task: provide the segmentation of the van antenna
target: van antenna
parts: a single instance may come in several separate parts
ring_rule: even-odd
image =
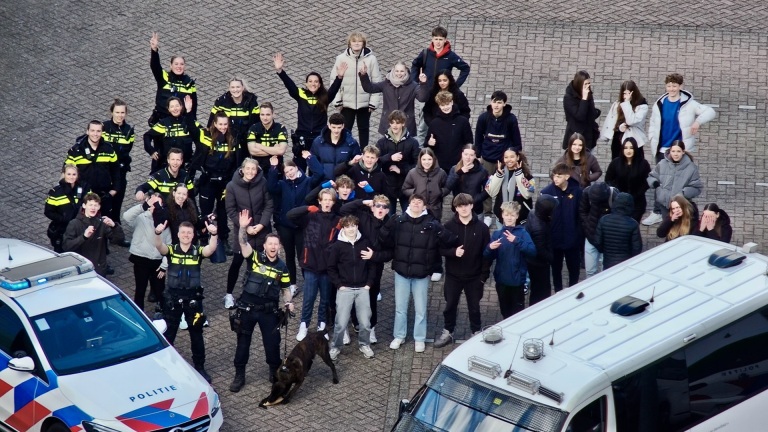
[[[516,354],[518,347],[519,349],[519,343],[515,348],[515,350],[513,354],[512,359],[508,368],[505,372],[504,377],[505,379],[509,377],[510,376],[512,372],[512,368]]]
[[[554,345],[554,340],[555,330],[557,329],[553,329],[551,340],[550,339],[549,345],[552,346]]]
[[[13,261],[13,259],[11,255],[10,246],[10,244],[7,245],[8,249],[8,259],[9,261]]]
[[[655,293],[655,286],[654,284],[651,297],[649,301],[651,303],[655,302],[654,301]]]

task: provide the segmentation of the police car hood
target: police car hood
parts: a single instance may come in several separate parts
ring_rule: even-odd
[[[214,395],[212,388],[171,346],[150,355],[112,366],[87,372],[58,377],[58,384],[61,392],[76,406],[88,415],[97,420],[104,420],[105,426],[111,421],[121,422],[135,431],[146,431],[173,426],[209,414]]]

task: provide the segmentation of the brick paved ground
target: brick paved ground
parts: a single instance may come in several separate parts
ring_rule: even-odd
[[[505,89],[520,120],[524,142],[535,172],[544,174],[559,155],[564,122],[560,100],[567,82],[578,68],[591,71],[597,100],[613,100],[623,79],[634,79],[651,103],[663,90],[663,77],[672,70],[685,74],[686,86],[702,102],[717,105],[718,119],[702,128],[700,148],[695,155],[707,188],[698,203],[716,201],[733,216],[734,243],[755,240],[766,252],[768,204],[764,198],[766,175],[766,70],[768,6],[741,0],[714,7],[687,0],[670,7],[658,0],[637,4],[605,4],[597,1],[477,2],[433,1],[368,5],[347,1],[252,3],[218,0],[178,10],[179,2],[49,1],[0,2],[0,133],[3,149],[0,165],[0,234],[45,244],[46,220],[41,212],[46,191],[58,180],[57,171],[67,149],[91,118],[106,118],[111,97],[119,96],[129,101],[129,120],[142,135],[153,100],[154,82],[148,67],[148,38],[152,30],[159,30],[163,63],[174,53],[185,54],[190,74],[198,80],[201,113],[206,111],[234,74],[246,76],[261,100],[276,103],[278,120],[292,128],[295,124],[295,105],[271,69],[271,54],[279,49],[287,56],[286,70],[297,82],[312,68],[327,75],[348,31],[364,29],[384,71],[399,59],[411,60],[427,42],[429,31],[437,22],[447,27],[454,47],[474,68],[464,88],[473,107],[473,123],[494,89]],[[328,369],[319,362],[290,406],[260,410],[255,405],[268,391],[263,353],[256,340],[244,390],[236,396],[226,390],[231,378],[234,341],[218,299],[223,295],[226,265],[205,265],[212,327],[206,331],[208,369],[223,400],[227,431],[279,430],[388,430],[396,418],[398,400],[412,395],[451,348],[414,355],[411,342],[396,352],[389,351],[393,317],[391,271],[385,274],[375,359],[365,361],[355,349],[346,347],[338,362],[341,384],[332,386]],[[114,282],[131,294],[134,287],[126,250],[117,248],[110,259],[117,270]],[[429,336],[441,330],[441,283],[431,286]],[[134,151],[134,171],[128,180],[131,190],[147,174],[148,158],[139,145]],[[491,285],[481,306],[487,323],[500,319]],[[603,146],[595,152],[603,168],[608,165],[608,150]],[[654,231],[643,229],[647,246],[658,244]],[[469,330],[465,319],[458,324],[457,338],[466,338]],[[182,333],[178,348],[188,358],[188,341]],[[288,349],[294,345],[295,322],[289,330]],[[605,113],[610,102],[597,104]]]

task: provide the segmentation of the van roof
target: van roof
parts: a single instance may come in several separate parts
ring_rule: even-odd
[[[725,248],[736,251],[737,247],[701,237],[686,236],[657,247],[571,287],[497,324],[502,329],[504,340],[494,345],[483,342],[479,335],[455,349],[442,364],[490,385],[565,411],[571,411],[581,402],[607,387],[615,380],[767,304],[768,300],[768,257],[750,253],[741,264],[727,268],[718,268],[707,263],[711,254]],[[508,385],[503,375],[507,369],[539,381],[541,386],[561,396],[560,403],[540,393],[532,394]],[[620,316],[610,311],[612,304],[626,295],[649,301],[653,292],[653,300],[644,311],[630,316]],[[469,361],[473,357],[501,365],[501,377],[493,379],[470,370]],[[530,339],[542,340],[544,356],[535,362],[522,358],[524,342]]]

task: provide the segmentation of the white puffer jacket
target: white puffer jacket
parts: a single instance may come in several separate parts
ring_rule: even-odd
[[[637,141],[638,147],[642,147],[648,142],[648,138],[644,130],[648,109],[647,103],[640,104],[633,109],[630,102],[626,101],[620,104],[616,102],[613,103],[602,126],[599,141],[608,142],[610,143],[616,129],[618,118],[618,108],[620,107],[624,115],[624,123],[628,126],[623,135],[623,139],[632,137]]]
[[[691,126],[695,121],[702,125],[712,120],[716,117],[716,112],[710,107],[699,103],[693,99],[693,95],[689,92],[681,90],[681,106],[678,115],[678,119],[682,134],[683,141],[688,151],[694,151],[697,139],[695,135],[691,133]],[[668,96],[665,92],[656,102],[652,108],[652,113],[650,121],[648,135],[651,144],[652,156],[655,156],[658,150],[661,131],[661,105]]]
[[[331,83],[337,76],[337,67],[342,63],[347,63],[347,69],[344,75],[341,88],[332,102],[331,106],[337,107],[341,106],[347,108],[355,109],[366,108],[378,108],[381,101],[381,93],[370,94],[365,92],[362,87],[358,74],[359,70],[363,63],[366,65],[368,74],[372,82],[376,83],[383,80],[377,59],[369,48],[364,47],[359,55],[355,55],[350,48],[338,55],[331,71]]]

